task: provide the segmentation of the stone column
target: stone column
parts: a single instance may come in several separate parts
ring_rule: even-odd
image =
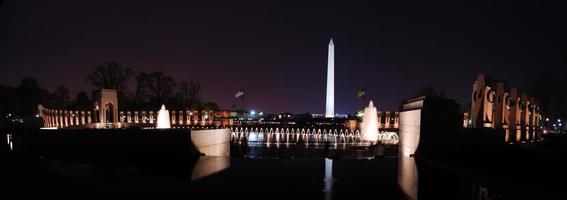
[[[193,125],[198,125],[199,123],[199,112],[195,111],[194,113],[193,111]]]
[[[504,98],[505,94],[504,87],[504,83],[500,82],[496,83],[496,91],[494,92],[495,98],[494,96],[493,106],[493,110],[494,110],[493,114],[492,127],[495,128],[503,128],[504,114],[505,105]]]
[[[185,111],[186,115],[186,124],[187,126],[191,125],[191,112],[188,110]]]
[[[385,117],[386,115],[385,122],[385,128],[388,129],[390,128],[391,119],[390,112],[388,111],[386,111]]]
[[[150,121],[149,122],[150,124],[154,124],[155,120],[154,111],[149,111],[149,117],[150,115],[149,119]]]
[[[211,110],[211,113],[210,111],[208,115],[209,117],[209,125],[212,125],[210,126],[214,125],[214,114]]]
[[[84,125],[86,124],[85,117],[85,111],[81,111],[81,124]]]
[[[146,111],[141,111],[142,120],[141,123],[144,124],[148,122],[147,120]]]
[[[522,98],[523,105],[521,108],[521,117],[522,135],[522,139],[525,140],[529,140],[529,135],[528,133],[530,132],[529,121],[529,110],[530,102],[528,97],[526,93],[522,93],[521,96],[521,100]]]
[[[64,118],[64,112],[61,110],[58,111],[59,115],[59,123],[60,127],[65,127]]]
[[[127,120],[126,118],[127,123],[131,123],[132,121],[132,117],[131,113],[132,115],[131,111],[128,111],[126,112],[127,116]]]
[[[399,127],[399,112],[394,112],[394,128],[398,129]]]
[[[202,111],[201,114],[201,126],[205,126],[206,124],[206,118],[205,117],[206,115],[204,111]]]
[[[134,123],[138,124],[139,122],[139,112],[138,111],[134,111]]]
[[[119,111],[119,118],[121,118],[117,121],[122,122],[126,122],[125,118],[124,111]]]
[[[175,125],[176,123],[176,111],[170,111],[170,117],[171,117],[170,121],[172,125]]]
[[[92,116],[90,111],[87,111],[87,122],[89,125],[92,121],[91,115]]]
[[[75,111],[75,113],[76,125],[80,125],[80,112],[79,111]]]
[[[183,113],[185,112],[181,111],[178,111],[178,117],[179,125],[183,125],[183,121],[184,123],[183,118]]]

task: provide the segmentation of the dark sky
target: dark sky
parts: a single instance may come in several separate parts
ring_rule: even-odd
[[[86,76],[98,65],[108,61],[114,61],[130,67],[136,72],[162,70],[179,81],[196,80],[203,84],[203,99],[217,102],[226,109],[235,103],[234,94],[240,88],[245,88],[248,107],[268,112],[324,113],[327,42],[334,37],[336,61],[336,111],[342,113],[352,112],[359,102],[354,94],[361,88],[366,88],[368,97],[373,100],[380,110],[395,110],[401,100],[414,95],[419,88],[430,85],[444,90],[448,96],[462,103],[468,102],[473,81],[477,73],[485,73],[497,79],[507,80],[511,85],[526,89],[540,73],[565,73],[567,67],[561,65],[561,50],[567,47],[567,14],[565,5],[514,1],[498,3],[479,1],[412,2],[408,1],[347,1],[340,3],[328,1],[269,1],[147,1],[5,0],[0,8],[0,85],[16,85],[23,76],[37,77],[44,86],[52,90],[59,85],[64,85],[74,92],[93,89],[86,84]]]

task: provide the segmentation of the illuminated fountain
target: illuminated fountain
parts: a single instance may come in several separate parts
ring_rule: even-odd
[[[157,129],[170,129],[171,127],[169,111],[165,108],[165,105],[162,105],[161,109],[158,111],[157,124]]]
[[[364,141],[370,142],[373,143],[378,141],[378,133],[379,135],[378,127],[377,110],[374,106],[372,101],[370,101],[369,106],[365,108],[361,125],[362,139]]]

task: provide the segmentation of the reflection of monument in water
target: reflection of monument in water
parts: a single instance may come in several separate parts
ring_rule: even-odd
[[[160,110],[158,111],[157,124],[156,128],[159,129],[167,129],[171,128],[171,126],[169,112],[165,107],[165,105],[162,105]]]
[[[329,158],[325,158],[325,168],[324,187],[323,191],[325,194],[325,199],[332,199],[332,195],[333,179],[333,172],[332,174],[333,168],[333,160]]]
[[[365,108],[361,125],[362,139],[363,141],[374,142],[378,141],[378,132],[379,134],[378,125],[377,110],[374,106],[372,101],[370,101],[369,105]]]

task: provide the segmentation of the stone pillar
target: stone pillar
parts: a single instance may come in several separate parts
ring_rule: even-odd
[[[134,123],[138,124],[139,122],[139,112],[138,111],[134,111]]]
[[[519,131],[520,131],[519,120],[519,105],[518,89],[514,88],[510,90],[510,91],[507,102],[507,109],[509,109],[509,117],[508,121],[509,131],[509,141],[512,142],[517,142],[519,141],[518,137],[520,136]]]
[[[206,115],[204,111],[202,111],[201,114],[201,126],[205,126],[206,124],[206,118],[205,117]]]
[[[504,100],[505,94],[504,83],[500,82],[496,83],[495,97],[493,105],[493,110],[494,110],[492,123],[492,127],[495,128],[503,128],[504,114],[505,104]]]
[[[149,111],[150,121],[149,120],[150,124],[154,124],[155,120],[154,111]]]
[[[69,111],[69,126],[74,126],[75,124],[75,115],[73,111]]]
[[[388,111],[386,111],[385,117],[386,115],[385,122],[385,129],[389,129],[390,127],[391,119],[390,112]]]
[[[63,113],[63,127],[65,127],[69,126],[69,111],[64,110]]]
[[[59,127],[65,127],[64,118],[64,112],[62,110],[58,110],[59,122]]]
[[[528,109],[530,104],[529,99],[526,93],[522,93],[521,96],[521,111],[520,109],[521,116],[521,129],[522,127],[521,137],[523,141],[529,140],[529,135],[528,135],[530,127],[529,126],[529,113]]]
[[[57,118],[56,111],[52,109],[50,110],[51,116],[50,115],[51,120],[50,118],[51,123],[51,127],[56,127],[58,126],[57,122]]]
[[[81,112],[81,124],[84,125],[86,124],[85,115],[85,111],[81,111],[80,114]]]
[[[186,124],[187,126],[191,125],[191,116],[192,116],[191,112],[188,110],[185,111],[186,115]]]
[[[146,111],[141,111],[141,115],[142,119],[141,123],[144,124],[148,122],[146,114]]]
[[[132,121],[132,116],[131,113],[132,115],[131,111],[127,111],[127,123],[131,123]]]
[[[208,115],[209,117],[209,125],[212,125],[210,126],[214,125],[214,113],[212,110],[211,113],[210,111]]]
[[[92,116],[90,111],[87,111],[87,122],[89,125],[92,121],[91,115]]]
[[[80,125],[80,112],[79,111],[75,111],[76,125]]]
[[[485,81],[485,76],[481,74],[477,76],[477,80],[475,80],[473,84],[473,88],[471,97],[471,114],[472,126],[473,128],[477,128],[482,127],[483,115],[484,96]]]
[[[55,111],[56,110],[51,110],[51,114],[50,119],[51,117],[50,121],[51,120],[52,127],[56,127],[57,126],[56,121],[56,116],[57,118]]]
[[[493,127],[493,119],[494,103],[496,99],[496,94],[492,88],[488,86],[487,85],[484,89],[484,93],[483,108],[482,114],[483,118],[483,127],[489,127],[489,128]]]
[[[170,117],[171,117],[170,121],[172,125],[178,124],[176,122],[176,111],[170,111]]]
[[[73,111],[69,111],[69,126],[73,126],[75,121],[75,115]]]
[[[198,125],[199,123],[198,119],[199,115],[198,111],[194,111],[193,114],[193,125]]]
[[[182,125],[183,125],[183,113],[185,112],[181,111],[178,111],[178,119],[179,123],[177,124]]]
[[[399,112],[394,112],[394,128],[397,129],[399,128]]]
[[[50,127],[54,127],[55,126],[54,121],[54,116],[53,118],[54,114],[52,109],[49,110],[50,116],[49,114]]]
[[[121,118],[117,121],[122,122],[126,122],[125,115],[124,116],[124,111],[119,111],[119,118]]]

